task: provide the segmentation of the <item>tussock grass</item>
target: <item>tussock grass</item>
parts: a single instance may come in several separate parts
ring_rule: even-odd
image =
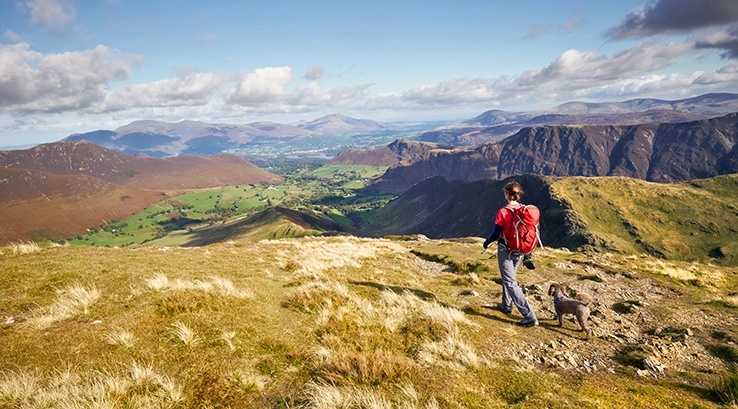
[[[164,274],[159,273],[154,277],[145,280],[148,288],[152,291],[158,292],[169,291],[201,291],[207,293],[239,298],[249,298],[253,297],[252,291],[238,289],[230,280],[217,276],[213,276],[206,280],[192,280],[176,279],[172,281]]]
[[[178,321],[173,324],[173,332],[174,336],[186,346],[193,347],[199,345],[201,341],[200,337],[196,333],[195,331],[185,324]]]
[[[94,286],[90,287],[85,287],[80,284],[75,284],[57,292],[57,298],[54,303],[47,307],[36,311],[33,317],[26,322],[26,325],[39,330],[47,328],[57,322],[80,315],[85,315],[89,314],[89,307],[99,299],[100,293]]]
[[[332,237],[264,242],[241,245],[220,244],[199,248],[158,248],[118,249],[68,247],[50,248],[28,256],[0,254],[1,314],[12,317],[0,327],[0,407],[18,408],[183,408],[270,407],[293,408],[356,408],[555,407],[674,407],[675,398],[682,406],[720,408],[710,389],[734,361],[727,348],[734,339],[731,323],[717,328],[715,323],[732,322],[735,310],[704,303],[705,291],[657,272],[650,257],[627,259],[619,255],[606,256],[548,250],[536,253],[539,269],[521,272],[521,282],[541,284],[555,275],[576,281],[586,260],[597,259],[586,267],[637,272],[634,279],[608,273],[604,283],[577,283],[598,288],[604,317],[592,316],[612,323],[616,318],[636,330],[641,326],[635,314],[617,315],[611,304],[630,298],[605,298],[620,279],[637,285],[641,279],[662,293],[662,308],[680,308],[684,315],[705,316],[705,329],[666,346],[659,360],[668,361],[670,351],[705,341],[713,346],[700,361],[717,362],[711,373],[668,365],[660,380],[635,376],[635,368],[617,363],[612,351],[627,351],[613,340],[596,337],[586,343],[553,326],[542,313],[540,327],[522,330],[515,326],[516,319],[478,306],[496,298],[501,287],[483,273],[467,283],[478,295],[461,294],[452,273],[429,274],[407,249],[421,246],[424,253],[445,255],[459,262],[478,260],[494,267],[496,260],[480,255],[478,243],[408,242]],[[548,357],[581,349],[577,362],[584,360],[588,348],[601,350],[595,372],[542,365],[520,353]],[[698,272],[722,271],[724,282],[708,288],[710,300],[734,296],[735,277],[728,268],[699,265]],[[672,262],[664,265],[688,270],[691,264]],[[61,314],[51,311],[72,311],[68,319],[54,322]],[[340,261],[334,263],[323,259],[335,250]],[[52,325],[32,323],[47,314]],[[576,266],[570,269],[554,269],[554,263]],[[689,364],[703,368],[696,358]],[[294,268],[283,268],[292,260]]]
[[[6,251],[11,254],[18,255],[29,254],[41,251],[42,247],[37,243],[32,241],[26,242],[21,241],[18,243],[11,243],[5,247],[3,253]]]
[[[307,237],[298,240],[294,239],[288,239],[259,242],[264,247],[280,247],[289,246],[289,252],[293,254],[291,257],[287,256],[279,262],[284,270],[292,272],[299,277],[305,277],[313,279],[320,279],[326,271],[337,269],[355,268],[361,268],[363,260],[373,260],[379,256],[394,253],[402,253],[407,252],[404,248],[392,242],[383,240],[371,240],[348,237],[338,240],[327,240]]]
[[[33,373],[21,371],[17,372],[9,371],[0,376],[0,402],[9,407],[38,408],[58,407],[69,408],[116,408],[120,407],[137,408],[169,408],[174,407],[183,401],[185,395],[182,386],[168,377],[155,372],[151,365],[144,365],[134,362],[128,370],[116,371],[109,370],[91,371],[82,371],[69,368],[56,372],[51,376],[46,377]]]
[[[104,336],[104,341],[111,345],[116,345],[120,346],[125,349],[129,349],[132,348],[136,341],[135,336],[130,332],[119,328],[115,331],[109,333]]]
[[[420,402],[417,393],[412,385],[399,385],[397,388],[400,393],[399,398],[393,399],[380,391],[367,387],[358,387],[354,386],[342,387],[324,383],[314,383],[308,387],[307,398],[308,404],[304,407],[320,409],[337,409],[348,408],[371,409],[436,409],[441,408],[435,399],[431,398],[424,402]]]

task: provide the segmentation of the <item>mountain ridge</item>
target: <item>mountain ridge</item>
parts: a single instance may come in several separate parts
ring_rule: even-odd
[[[738,113],[705,120],[674,124],[646,124],[626,126],[593,125],[565,126],[550,125],[526,128],[500,142],[489,143],[474,147],[436,149],[423,155],[412,163],[394,165],[372,185],[373,189],[400,192],[429,177],[438,176],[469,181],[487,178],[502,179],[511,175],[527,173],[555,176],[626,176],[655,182],[671,182],[710,177],[722,174],[738,173]]]

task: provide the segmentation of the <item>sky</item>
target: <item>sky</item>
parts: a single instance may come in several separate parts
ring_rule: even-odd
[[[517,0],[407,0],[337,1],[326,0],[176,1],[160,0],[0,0],[0,148],[57,141],[71,134],[118,127],[143,119],[177,122],[184,120],[237,124],[265,121],[288,123],[339,113],[357,118],[388,122],[468,119],[491,109],[525,111],[549,108],[568,101],[603,102],[642,98],[681,99],[712,92],[738,92],[738,0]]]

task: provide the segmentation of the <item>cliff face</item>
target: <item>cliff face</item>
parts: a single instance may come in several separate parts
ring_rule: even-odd
[[[624,176],[657,182],[671,182],[710,177],[723,174],[738,173],[738,113],[717,118],[676,124],[648,124],[624,126],[591,125],[577,126],[547,126],[526,128],[501,142],[482,145],[476,148],[435,150],[428,153],[413,163],[406,166],[397,165],[388,170],[372,187],[392,191],[402,191],[427,178],[435,176],[470,181],[488,178],[503,179],[512,175],[528,173],[555,176]]]
[[[443,176],[450,179],[470,181],[484,179],[496,179],[500,152],[502,146],[498,144],[485,144],[472,149],[436,149],[426,152],[422,156],[415,158],[413,162],[406,164],[399,164],[392,167],[370,187],[374,189],[387,191],[402,192],[428,177],[437,176]]]

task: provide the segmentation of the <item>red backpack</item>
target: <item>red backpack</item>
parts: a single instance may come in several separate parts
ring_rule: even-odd
[[[539,245],[543,246],[540,240],[539,226],[540,216],[540,211],[535,205],[522,205],[515,207],[509,205],[505,207],[510,210],[513,216],[512,233],[512,237],[504,237],[509,251],[525,254],[529,254]]]

